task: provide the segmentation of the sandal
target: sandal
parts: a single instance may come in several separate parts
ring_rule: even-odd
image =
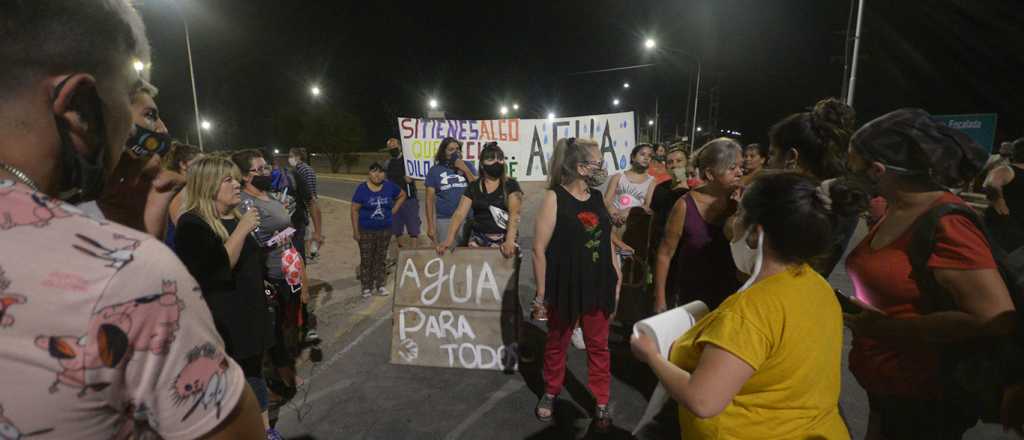
[[[612,424],[612,421],[609,409],[607,405],[597,405],[595,411],[595,416],[594,423],[598,431],[603,433],[608,431]]]
[[[554,395],[546,393],[542,395],[535,408],[535,415],[537,419],[543,422],[551,422],[553,415],[553,408],[555,397]],[[547,415],[542,415],[540,411],[546,411]]]
[[[542,298],[537,298],[535,297],[532,303],[532,311],[531,316],[533,320],[540,321],[546,321],[548,320],[546,307]]]

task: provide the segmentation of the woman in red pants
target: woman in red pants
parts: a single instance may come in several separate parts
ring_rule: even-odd
[[[535,409],[535,414],[542,422],[552,419],[554,402],[562,387],[566,365],[566,349],[577,322],[583,330],[588,360],[588,385],[596,400],[595,423],[598,430],[605,430],[612,424],[608,408],[610,380],[610,354],[608,348],[609,318],[614,308],[618,269],[613,254],[610,217],[599,191],[594,188],[603,184],[607,176],[598,146],[594,141],[570,138],[561,140],[556,144],[550,165],[549,184],[537,217],[534,251],[534,269],[538,287],[535,308],[545,307],[548,315],[548,334],[545,348],[543,369],[545,390]]]

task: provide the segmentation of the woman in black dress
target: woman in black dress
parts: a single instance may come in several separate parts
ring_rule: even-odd
[[[263,282],[264,254],[250,233],[259,226],[259,213],[254,209],[243,215],[236,209],[240,202],[240,171],[229,159],[211,156],[202,158],[190,168],[187,179],[187,199],[178,222],[175,238],[175,249],[188,270],[198,282],[217,329],[225,343],[226,351],[241,367],[260,404],[267,430],[267,388],[262,373],[263,354],[273,344],[272,318],[268,308]]]
[[[609,317],[614,311],[616,286],[619,268],[613,254],[610,217],[600,192],[594,189],[605,182],[607,174],[597,143],[591,140],[568,138],[557,142],[550,164],[549,184],[537,217],[534,246],[534,269],[538,287],[534,307],[547,307],[548,333],[544,354],[543,370],[545,390],[535,409],[535,415],[542,421],[549,421],[553,414],[554,400],[561,390],[566,366],[566,351],[573,329],[578,323],[583,330],[588,360],[588,385],[597,403],[594,420],[598,430],[605,430],[612,424],[608,408],[610,381],[610,354],[608,348]]]

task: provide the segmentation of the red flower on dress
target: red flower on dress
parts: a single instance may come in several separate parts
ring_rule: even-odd
[[[587,231],[592,230],[598,226],[599,222],[599,218],[595,213],[587,211],[577,213],[577,217]]]

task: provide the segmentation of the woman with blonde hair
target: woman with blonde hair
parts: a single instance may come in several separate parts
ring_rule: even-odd
[[[227,353],[240,365],[261,406],[269,438],[272,432],[267,421],[268,392],[262,372],[263,353],[272,345],[273,337],[272,319],[269,312],[263,282],[264,255],[257,242],[250,233],[259,227],[259,214],[255,209],[241,214],[237,208],[241,201],[240,171],[232,161],[222,156],[209,156],[201,159],[190,167],[186,183],[186,201],[179,219],[175,236],[175,248],[182,261],[198,282],[217,329],[224,340]]]
[[[535,307],[547,307],[548,333],[544,352],[543,371],[545,389],[535,409],[535,416],[542,421],[551,420],[554,410],[554,401],[562,387],[566,365],[566,349],[577,322],[582,326],[588,360],[588,385],[596,400],[595,425],[598,430],[605,430],[612,424],[608,407],[610,382],[610,354],[608,348],[609,318],[614,310],[618,268],[617,259],[612,258],[611,218],[599,191],[595,189],[603,184],[607,175],[598,145],[592,140],[569,138],[556,143],[549,170],[549,185],[537,216],[534,250],[534,268],[537,284]]]

